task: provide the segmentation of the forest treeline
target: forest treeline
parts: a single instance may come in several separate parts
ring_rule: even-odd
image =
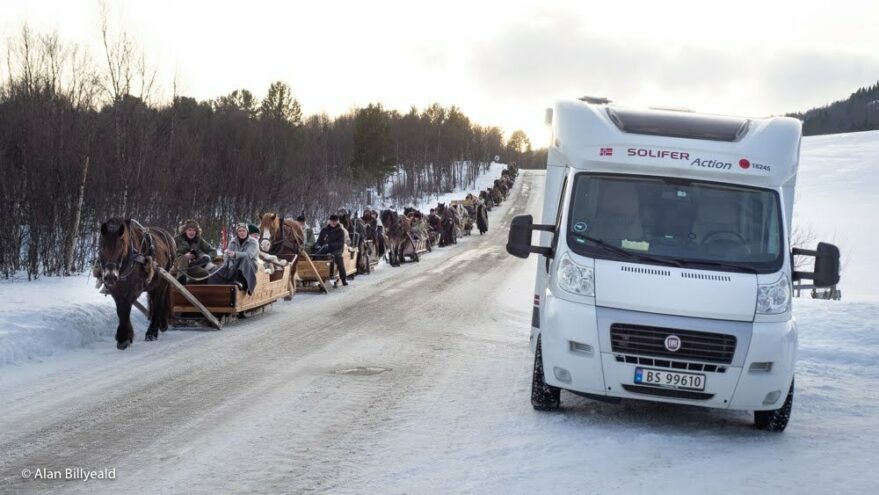
[[[262,100],[245,88],[204,102],[178,94],[166,102],[153,101],[156,74],[128,36],[113,34],[102,24],[103,53],[97,58],[51,34],[34,33],[26,27],[8,44],[5,79],[0,84],[0,245],[0,276],[6,277],[23,270],[29,277],[82,272],[93,259],[98,225],[111,216],[133,217],[146,224],[173,228],[186,218],[198,219],[213,240],[220,226],[239,219],[254,219],[259,211],[273,210],[289,216],[304,210],[309,218],[318,219],[341,206],[357,210],[378,195],[400,205],[426,194],[446,192],[473,182],[497,155],[505,161],[527,164],[538,159],[523,131],[515,131],[506,141],[501,128],[476,124],[457,107],[434,104],[403,113],[372,104],[333,118],[325,114],[305,116],[289,85],[280,81],[271,84]]]
[[[874,130],[879,129],[879,82],[871,86],[859,88],[846,99],[806,111],[788,114],[803,121],[803,135],[817,135]]]

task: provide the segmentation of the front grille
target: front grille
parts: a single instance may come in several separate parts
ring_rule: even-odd
[[[684,371],[694,371],[718,373],[725,373],[726,367],[713,364],[689,362],[641,357],[629,355],[615,355],[616,361],[631,364],[672,369]]]
[[[643,356],[654,356],[674,358],[680,360],[693,360],[727,364],[731,364],[736,346],[736,337],[732,335],[675,329],[614,323],[611,327],[611,335],[612,351],[616,353]],[[671,335],[675,335],[681,339],[680,349],[675,352],[668,351],[665,346],[665,339]]]

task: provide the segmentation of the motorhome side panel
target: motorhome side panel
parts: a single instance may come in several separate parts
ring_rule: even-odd
[[[567,168],[563,165],[552,165],[554,159],[559,160],[564,158],[550,151],[545,178],[544,199],[540,216],[538,222],[544,224],[553,224],[557,221],[555,217]],[[547,258],[541,255],[538,259],[535,282],[533,316],[532,315],[531,343],[532,353],[536,348],[536,341],[540,328],[533,325],[541,320],[541,305],[545,296],[547,272]],[[549,246],[554,236],[547,232],[539,232],[538,237],[538,245]]]

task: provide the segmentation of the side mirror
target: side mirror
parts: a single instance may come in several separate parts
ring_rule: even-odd
[[[813,280],[813,285],[818,288],[831,287],[839,283],[840,277],[839,271],[840,259],[840,253],[838,247],[832,244],[820,242],[815,251],[796,248],[792,250],[793,255],[810,256],[815,256],[814,272],[804,272],[794,271],[792,277],[794,281],[805,279],[809,279]]]
[[[825,287],[830,287],[837,284],[840,279],[840,275],[839,271],[840,265],[840,252],[837,246],[826,243],[819,243],[817,247],[817,255],[815,261],[814,276],[814,285],[820,288]]]
[[[534,225],[532,215],[520,215],[513,218],[511,224],[506,247],[507,252],[515,257],[526,258],[532,253],[541,254],[545,256],[552,256],[552,249],[547,247],[531,246],[532,231],[537,230],[553,232],[555,227],[551,225]]]

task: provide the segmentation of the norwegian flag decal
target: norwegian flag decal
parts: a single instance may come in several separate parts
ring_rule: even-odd
[[[613,154],[613,148],[600,148],[600,156],[612,156]]]

